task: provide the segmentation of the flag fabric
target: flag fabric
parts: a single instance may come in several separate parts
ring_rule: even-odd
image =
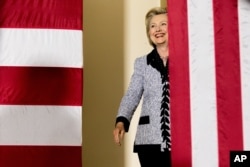
[[[172,163],[174,167],[229,167],[230,161],[230,151],[235,151],[250,150],[250,43],[250,0],[168,0],[169,40],[170,66],[170,79],[171,113]]]
[[[7,167],[82,167],[81,153],[82,137],[82,116],[83,72],[83,23],[82,19],[83,11],[82,12],[83,4],[82,0],[44,0],[40,1],[34,0],[1,0],[0,3],[0,167]]]

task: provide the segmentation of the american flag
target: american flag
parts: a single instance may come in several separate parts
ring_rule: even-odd
[[[250,150],[250,43],[250,0],[168,0],[169,36],[170,62],[170,83],[171,105],[172,151],[172,159],[173,167],[229,167],[230,157],[230,151],[237,150]]]
[[[82,0],[44,0],[40,1],[34,0],[1,0],[0,3],[0,167],[60,167],[81,167],[82,123],[83,61],[83,49]]]

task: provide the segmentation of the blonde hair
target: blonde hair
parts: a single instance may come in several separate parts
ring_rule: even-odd
[[[146,31],[149,42],[151,46],[155,47],[155,45],[151,39],[150,38],[149,34],[150,26],[150,22],[153,16],[163,14],[167,14],[167,9],[162,7],[157,7],[150,9],[147,13],[145,17],[145,19]]]

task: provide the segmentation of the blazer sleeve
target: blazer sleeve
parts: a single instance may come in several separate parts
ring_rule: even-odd
[[[134,71],[131,77],[129,85],[127,90],[121,101],[119,108],[118,113],[116,120],[116,123],[121,122],[123,122],[124,123],[125,131],[128,132],[130,124],[130,122],[135,111],[141,99],[143,93],[144,77],[144,70],[146,65],[146,61],[145,57],[140,57],[135,60],[134,67]]]

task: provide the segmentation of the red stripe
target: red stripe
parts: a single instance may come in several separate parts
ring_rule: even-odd
[[[0,104],[13,105],[63,105],[82,106],[82,97],[83,69],[79,68],[75,68],[35,67],[12,67],[0,66]]]
[[[191,134],[190,111],[190,101],[189,70],[189,66],[188,39],[187,6],[187,2],[182,0],[168,0],[168,7],[169,15],[168,13],[169,25],[169,38],[170,70],[170,78],[171,114],[171,128],[172,148],[171,152],[172,156],[172,166],[177,167],[192,167],[191,142]]]
[[[81,146],[47,146],[0,146],[0,166],[3,167],[82,167],[81,158]]]
[[[82,0],[24,0],[0,0],[0,27],[9,28],[46,28],[67,29],[73,29],[82,30]]]
[[[240,67],[239,44],[238,15],[237,5],[237,0],[214,0],[213,3],[214,18],[215,40],[215,50],[216,72],[217,98],[218,129],[219,161],[219,167],[229,167],[229,150],[242,150],[243,148],[242,116],[241,99],[241,90]]]

